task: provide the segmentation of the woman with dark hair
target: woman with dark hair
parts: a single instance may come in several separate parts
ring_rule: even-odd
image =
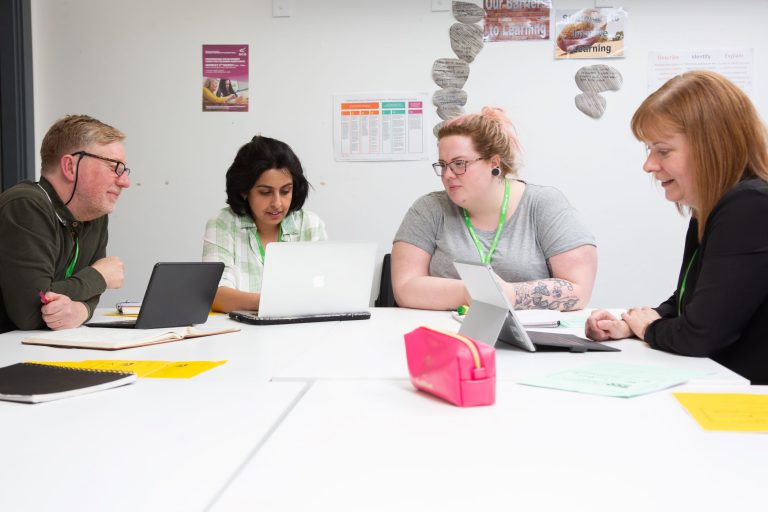
[[[216,97],[227,97],[228,99],[235,98],[238,96],[232,87],[231,80],[226,78],[219,80],[218,88],[216,92]]]
[[[227,206],[207,222],[203,248],[203,261],[223,262],[225,267],[213,305],[214,310],[225,312],[236,310],[257,310],[259,305],[265,247],[270,243],[285,241],[319,241],[327,239],[325,225],[317,215],[301,209],[308,195],[309,186],[298,158],[287,144],[267,137],[255,136],[250,142],[241,147],[226,174]]]
[[[768,139],[765,128],[749,98],[735,85],[720,75],[706,71],[693,71],[674,77],[645,100],[634,114],[631,125],[634,135],[647,146],[648,154],[643,169],[661,183],[666,199],[676,204],[680,212],[690,211],[691,215],[677,287],[672,296],[656,308],[644,307],[630,308],[619,320],[604,310],[593,311],[586,324],[586,336],[599,341],[636,336],[654,348],[688,356],[709,357],[747,378],[754,384],[768,384],[768,231],[760,224],[768,215]]]

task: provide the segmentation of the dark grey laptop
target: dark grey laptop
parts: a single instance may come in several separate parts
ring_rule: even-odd
[[[224,269],[224,264],[219,262],[163,262],[154,266],[137,319],[106,322],[91,322],[84,324],[90,327],[114,327],[146,329],[187,326],[206,322]]]
[[[466,287],[472,300],[469,311],[462,323],[459,333],[495,347],[499,340],[531,352],[543,349],[552,349],[569,350],[573,352],[600,351],[620,351],[619,349],[600,343],[592,342],[574,335],[550,332],[526,331],[517,317],[512,306],[507,299],[491,267],[475,263],[456,261],[454,265]]]

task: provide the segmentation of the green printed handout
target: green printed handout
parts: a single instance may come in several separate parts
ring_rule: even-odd
[[[549,375],[534,377],[522,380],[518,384],[591,394],[628,398],[654,392],[681,384],[701,374],[700,372],[661,367],[615,363],[598,363],[592,365],[566,370]]]

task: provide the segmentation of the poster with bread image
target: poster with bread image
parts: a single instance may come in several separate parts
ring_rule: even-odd
[[[627,14],[623,8],[586,8],[578,10],[556,10],[556,16],[555,31],[556,35],[554,49],[556,59],[591,59],[624,58],[624,47],[625,25]]]

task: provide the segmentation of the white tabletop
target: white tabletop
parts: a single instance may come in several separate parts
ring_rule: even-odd
[[[414,390],[407,380],[315,381],[310,390],[273,436],[221,496],[212,509],[217,512],[245,510],[422,511],[430,510],[625,511],[694,510],[698,511],[753,510],[764,500],[763,487],[768,468],[768,442],[763,434],[704,432],[667,391],[629,399],[585,395],[498,382],[495,406],[458,409]]]
[[[323,378],[330,379],[349,378],[353,379],[376,378],[408,378],[403,334],[422,325],[457,331],[461,325],[447,312],[423,311],[398,308],[377,308],[372,310],[372,321],[336,322],[321,343],[310,337],[296,337],[291,344],[294,348],[299,347],[300,355],[280,359],[273,369],[273,378]],[[686,357],[650,349],[646,343],[638,340],[625,340],[608,343],[621,349],[621,352],[598,352],[576,353],[557,351],[532,353],[498,342],[496,354],[497,378],[501,380],[519,380],[525,377],[550,373],[568,368],[600,362],[632,363],[662,366],[700,373],[691,383],[698,384],[749,385],[747,380],[731,371],[705,358]],[[556,329],[557,332],[584,335],[580,329]]]
[[[229,361],[192,379],[141,379],[131,386],[33,406],[0,401],[0,455],[0,510],[206,510],[212,505],[213,510],[432,510],[436,504],[448,510],[479,506],[494,510],[537,509],[536,501],[559,508],[608,510],[609,503],[620,509],[687,509],[712,510],[725,504],[729,488],[734,509],[755,498],[756,479],[768,469],[763,435],[704,433],[667,391],[630,399],[616,399],[520,386],[514,381],[600,361],[627,362],[693,370],[701,375],[691,384],[714,391],[765,392],[709,359],[683,357],[652,350],[636,339],[616,342],[622,353],[531,353],[500,347],[497,351],[497,403],[491,407],[461,409],[413,390],[408,380],[403,334],[423,324],[457,331],[459,326],[448,313],[386,308],[372,310],[372,320],[271,326],[237,324],[221,315],[210,317],[209,324],[239,325],[240,332],[120,351],[69,349],[22,345],[23,331],[0,334],[0,366],[31,360],[133,359]]]
[[[0,511],[56,511],[65,510],[98,511],[201,510],[238,469],[304,388],[302,383],[266,383],[241,380],[235,385],[214,375],[210,374],[183,381],[172,379],[140,379],[136,384],[64,400],[34,405],[0,402],[0,423],[2,427],[0,477]]]

